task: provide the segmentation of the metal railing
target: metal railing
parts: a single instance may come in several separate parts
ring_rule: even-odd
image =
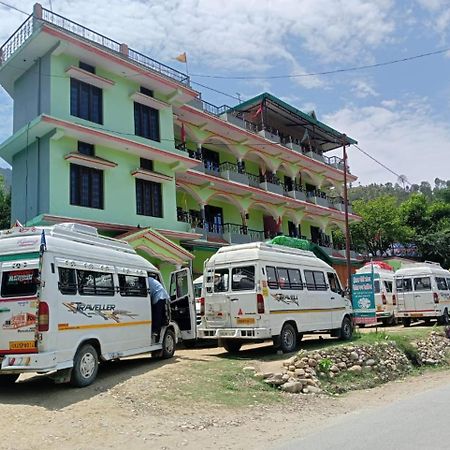
[[[0,50],[0,63],[3,64],[18,50],[33,33],[33,17],[31,14],[19,27],[10,37],[3,45]]]
[[[133,49],[128,49],[128,52],[121,52],[122,44],[88,28],[62,16],[49,10],[42,8],[42,18],[35,17],[31,14],[27,19],[16,31],[1,48],[0,52],[2,64],[6,62],[40,26],[41,23],[47,23],[73,34],[96,45],[104,48],[147,69],[151,70],[185,85],[190,86],[190,80],[187,75],[145,55]]]

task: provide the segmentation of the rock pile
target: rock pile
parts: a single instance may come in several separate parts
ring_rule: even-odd
[[[436,365],[449,363],[450,359],[450,341],[444,332],[433,331],[427,339],[418,341],[416,344],[419,362],[424,365]]]

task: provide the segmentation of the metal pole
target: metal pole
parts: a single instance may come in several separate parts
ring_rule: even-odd
[[[350,249],[350,233],[349,228],[348,205],[348,199],[347,176],[347,161],[346,140],[346,136],[344,133],[343,140],[343,149],[344,171],[344,201],[345,223],[345,230],[346,252],[346,256],[347,274],[350,300],[352,300],[351,274]]]

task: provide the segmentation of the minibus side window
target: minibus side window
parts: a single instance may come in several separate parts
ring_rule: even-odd
[[[306,283],[307,289],[310,290],[327,290],[327,286],[324,273],[320,271],[315,271],[305,270],[304,272]]]
[[[277,267],[278,284],[279,284],[280,289],[289,289],[291,288],[289,279],[288,270],[284,268],[281,268]]]
[[[414,290],[417,291],[426,291],[431,290],[431,281],[430,277],[422,277],[418,278],[414,278]]]
[[[255,287],[255,266],[246,266],[244,267],[232,268],[232,291],[253,290]]]
[[[448,290],[448,288],[447,283],[445,278],[441,277],[435,277],[436,281],[438,290]]]
[[[214,292],[227,292],[228,290],[229,276],[229,270],[227,269],[216,269],[214,273]]]
[[[386,290],[388,293],[392,293],[393,283],[390,281],[384,281],[384,285]]]
[[[58,267],[59,281],[58,285],[60,292],[64,295],[75,295],[77,292],[76,274],[74,269]]]
[[[303,284],[301,276],[300,270],[296,269],[288,269],[288,272],[290,284],[290,288],[293,289],[297,289],[302,290],[303,288]]]
[[[81,270],[77,270],[77,274],[79,290],[80,295],[87,295],[114,296],[114,288],[113,275],[110,273],[102,273],[98,272]]]
[[[408,278],[404,278],[406,279],[397,279],[396,282],[397,291],[400,292],[408,292],[412,291],[412,280]]]
[[[119,290],[121,296],[146,297],[148,296],[148,291],[147,287],[146,278],[142,277],[129,275],[120,274],[118,275],[119,283]]]
[[[374,280],[374,292],[378,294],[379,292],[380,294],[380,280]]]
[[[25,270],[9,271],[3,272],[1,288],[1,296],[4,297],[28,296],[36,294],[37,290],[39,273],[38,269],[27,269]]]
[[[267,266],[266,268],[267,276],[267,281],[269,288],[274,289],[278,289],[278,284],[277,275],[275,267],[271,266]]]
[[[328,278],[329,286],[330,284],[330,289],[332,292],[339,293],[341,292],[340,286],[335,274],[334,273],[330,273],[328,272],[327,274]]]

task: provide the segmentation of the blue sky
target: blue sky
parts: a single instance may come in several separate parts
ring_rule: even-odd
[[[204,78],[197,75],[210,75],[262,77],[318,72],[385,61],[450,47],[450,0],[345,0],[246,0],[166,0],[162,2],[131,0],[88,1],[82,0],[52,0],[53,10],[183,71],[185,66],[173,60],[174,56],[186,50],[192,80],[233,95],[237,93],[245,100],[266,90],[303,110],[315,110],[319,119],[357,139],[361,147],[413,183],[428,179],[432,184],[435,178],[450,179],[450,53],[385,67],[325,76],[282,79],[241,80]],[[360,183],[396,181],[396,177],[352,148],[349,155],[351,171],[359,176]],[[0,38],[3,42],[24,20],[25,16],[0,6]],[[12,100],[1,90],[0,95],[0,140],[5,139],[11,132]],[[218,105],[225,104],[232,105],[237,101],[194,84],[202,93],[204,99]],[[10,4],[31,13],[33,1],[9,0]],[[42,0],[43,7],[49,7],[49,1]]]

